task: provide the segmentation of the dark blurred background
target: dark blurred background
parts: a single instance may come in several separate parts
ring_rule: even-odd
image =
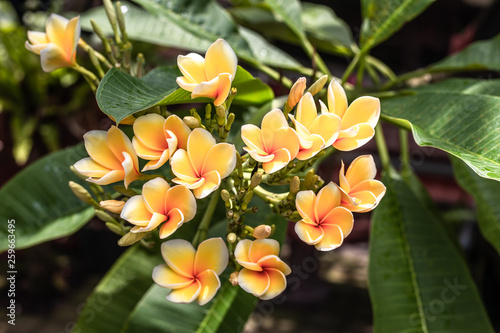
[[[29,1],[0,2],[0,185],[29,164],[48,153],[81,142],[83,134],[91,129],[108,129],[112,122],[99,111],[92,93],[82,78],[64,68],[52,73],[42,73],[38,57],[25,50],[26,30],[42,31],[50,12],[82,12],[101,3],[97,1]],[[300,241],[290,228],[288,240],[283,249],[283,255],[294,271],[289,280],[289,289],[277,300],[260,303],[246,327],[246,332],[322,332],[357,333],[371,332],[372,320],[367,284],[368,244],[370,225],[370,214],[357,215],[354,230],[341,248],[322,255]],[[17,252],[18,276],[16,302],[21,305],[15,327],[0,321],[0,332],[69,332],[85,299],[122,251],[116,244],[117,238],[97,220],[93,220],[74,235]],[[388,40],[373,50],[372,54],[387,64],[398,74],[420,68],[461,50],[476,40],[492,38],[500,32],[500,2],[493,0],[441,0],[432,4],[421,16],[410,22]],[[472,273],[491,319],[498,331],[500,327],[500,284],[500,261],[496,252],[479,234],[474,213],[474,202],[455,182],[447,155],[439,150],[419,147],[410,139],[412,166],[456,234],[463,248]],[[350,0],[312,1],[330,6],[350,27],[357,41],[361,22],[359,1]],[[341,159],[348,163],[361,154],[378,155],[373,141],[352,153],[334,154],[320,167],[320,175],[326,180],[337,180]],[[135,45],[145,53],[151,67],[169,62],[181,51],[139,44]],[[394,165],[399,166],[398,128],[383,126]],[[324,59],[334,75],[340,76],[350,60],[325,54]],[[307,64],[308,59],[302,50],[276,40],[275,44]],[[489,79],[494,76],[487,73],[467,73],[472,77]],[[274,82],[267,80],[279,95],[287,93]],[[0,294],[3,300],[6,286],[3,277],[0,281]],[[0,261],[7,262],[3,254]]]

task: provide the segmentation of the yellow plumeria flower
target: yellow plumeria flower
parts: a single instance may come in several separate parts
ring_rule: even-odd
[[[263,168],[266,173],[273,173],[283,168],[296,157],[299,151],[299,138],[297,134],[288,124],[284,116],[282,111],[278,109],[274,109],[266,114],[262,121],[261,128],[251,124],[246,124],[241,127],[241,137],[247,147],[242,148],[255,160],[262,163]]]
[[[339,176],[340,189],[342,194],[342,201],[341,205],[353,212],[366,212],[374,209],[383,197],[386,191],[386,187],[379,181],[373,179],[376,175],[376,167],[372,155],[362,155],[355,159],[351,164],[344,176],[344,166],[343,161]]]
[[[242,289],[264,300],[272,299],[282,293],[286,287],[286,280],[285,276],[291,273],[291,268],[278,257],[280,248],[278,241],[271,239],[259,239],[252,241],[245,239],[238,242],[234,253],[236,261],[243,267],[239,273],[238,278],[238,283]]]
[[[85,147],[90,157],[84,158],[73,165],[80,174],[89,177],[87,181],[101,185],[105,185],[124,180],[125,188],[140,176],[138,159],[130,140],[121,130],[113,125],[108,131],[96,130],[87,132],[84,136]]]
[[[199,199],[203,198],[207,196],[218,188],[222,179],[231,174],[235,167],[236,163],[236,151],[233,144],[223,143],[216,144],[216,140],[213,137],[207,130],[200,128],[196,128],[190,134],[187,141],[187,149],[178,149],[171,158],[170,162],[172,171],[176,176],[173,180],[175,183],[184,185],[193,190],[195,197]]]
[[[140,158],[150,161],[144,167],[141,171],[153,170],[162,166],[175,152],[178,148],[182,149],[186,149],[187,145],[187,140],[191,130],[177,115],[171,115],[166,119],[160,115],[156,114],[147,114],[136,119],[133,124],[134,135],[132,143],[137,154]]]
[[[314,99],[311,93],[306,93],[300,100],[297,106],[296,112],[296,116],[289,115],[295,125],[296,131],[299,137],[300,149],[297,155],[297,159],[302,160],[306,160],[312,157],[326,147],[328,147],[334,143],[339,135],[341,124],[341,120],[339,116],[328,112],[325,112],[318,116]]]
[[[296,200],[296,208],[302,219],[295,224],[295,231],[301,240],[310,245],[315,245],[316,249],[320,251],[327,251],[332,250],[340,246],[343,242],[344,238],[348,236],[352,230],[354,221],[352,213],[347,209],[340,206],[341,202],[341,192],[335,183],[331,182],[320,190],[317,195],[312,191],[301,191],[297,193]]]
[[[374,135],[374,129],[380,117],[380,100],[374,97],[366,96],[359,97],[348,106],[347,98],[343,87],[334,78],[331,82],[328,88],[328,109],[320,100],[322,113],[333,113],[337,115],[341,118],[341,128],[340,133],[337,139],[332,145],[337,149],[343,151],[351,151],[367,143]]]
[[[189,241],[177,239],[164,242],[161,247],[162,256],[166,263],[155,267],[152,276],[155,283],[162,287],[172,289],[172,290],[167,296],[167,300],[177,303],[190,303],[196,300],[199,305],[203,305],[210,301],[215,295],[221,284],[218,276],[224,271],[228,263],[228,253],[227,248],[224,242],[221,238],[213,238],[203,241],[196,251]]]
[[[36,54],[40,55],[41,59],[41,67],[46,72],[50,72],[59,68],[70,67],[76,64],[76,50],[81,31],[80,27],[79,16],[69,20],[56,14],[51,14],[46,24],[46,33],[31,31],[27,31],[29,41],[26,41],[25,45],[27,49]]]
[[[171,187],[163,178],[156,178],[145,183],[142,189],[142,195],[132,196],[125,204],[121,212],[121,217],[135,226],[129,231],[134,233],[151,231],[163,223],[159,231],[159,237],[163,239],[171,235],[184,223],[193,219],[196,214],[197,205],[194,197],[191,191],[182,185]]]
[[[179,69],[184,76],[177,78],[177,82],[180,87],[192,93],[190,98],[205,97],[214,99],[214,105],[219,106],[225,101],[229,93],[237,68],[237,56],[227,42],[222,39],[219,39],[208,48],[204,59],[201,55],[194,53],[190,53],[185,56],[179,55],[177,61]]]

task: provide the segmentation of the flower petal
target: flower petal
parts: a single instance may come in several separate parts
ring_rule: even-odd
[[[337,115],[342,119],[346,112],[348,103],[346,95],[344,90],[340,83],[337,80],[333,79],[330,83],[327,96],[328,102],[329,111]]]
[[[221,180],[221,178],[218,172],[214,170],[207,173],[203,175],[204,182],[198,187],[193,189],[194,194],[197,199],[201,199],[207,196],[218,188],[220,184]]]
[[[182,149],[178,149],[173,155],[170,160],[171,169],[174,174],[180,179],[184,181],[195,182],[199,181],[200,177],[195,170],[192,165],[189,159],[188,153]]]
[[[318,243],[322,240],[323,236],[323,231],[321,227],[317,225],[313,225],[308,223],[303,220],[299,220],[295,225],[295,231],[298,237],[304,242],[309,245],[313,245]]]
[[[177,140],[177,148],[183,149],[187,150],[187,141],[189,136],[192,130],[183,122],[181,118],[175,115],[171,115],[164,121],[164,130],[168,133],[169,131],[173,133]],[[173,155],[174,151],[172,151]]]
[[[153,170],[157,169],[165,164],[168,160],[170,156],[170,152],[167,148],[167,150],[164,150],[159,158],[160,159],[155,159],[151,160],[143,167],[142,172],[146,171]]]
[[[138,159],[130,139],[125,135],[125,133],[115,126],[111,126],[107,133],[106,141],[108,146],[110,149],[120,162],[123,162],[125,158],[124,152],[129,155],[134,166],[134,169],[138,170]]]
[[[350,194],[350,196],[353,200],[355,204],[353,206],[351,203],[343,201],[341,205],[346,208],[353,212],[366,212],[374,209],[378,205],[377,199],[374,194],[368,191],[361,191],[354,194]]]
[[[386,186],[385,188],[384,184],[377,180],[366,180],[361,182],[353,188],[351,190],[353,196],[357,196],[356,195],[355,193],[363,191],[368,191],[372,193],[376,197],[377,201],[380,201],[384,195],[386,191]]]
[[[80,37],[81,32],[80,21],[80,17],[78,16],[70,19],[66,27],[65,35],[64,40],[65,41],[64,48],[68,58],[72,63],[76,63],[76,51],[77,47]]]
[[[265,293],[260,296],[260,299],[264,300],[268,300],[273,298],[279,295],[285,290],[287,285],[285,275],[281,271],[274,269],[266,269],[265,271],[268,275],[269,281],[269,285]]]
[[[258,271],[262,271],[262,268],[255,262],[251,262],[249,258],[249,252],[252,241],[247,239],[243,239],[238,242],[235,249],[234,254],[236,260],[239,264],[248,269]]]
[[[360,147],[372,139],[375,133],[374,129],[368,124],[358,124],[357,127],[356,135],[352,137],[343,137],[343,133],[341,132],[337,140],[333,144],[334,148],[343,151],[350,151]]]
[[[314,204],[316,200],[316,195],[313,191],[310,190],[306,191],[299,191],[296,196],[296,207],[298,212],[302,218],[312,222],[318,222],[315,217],[315,213]]]
[[[177,289],[173,289],[166,297],[169,301],[176,303],[190,303],[197,299],[201,291],[201,286],[199,281],[195,280],[189,285],[185,287]]]
[[[199,187],[202,186],[205,181],[204,177],[193,181],[185,180],[179,178],[175,178],[171,180],[173,181],[172,182],[177,184],[182,185],[188,188],[189,189],[194,189]]]
[[[47,44],[51,42],[49,41],[46,33],[34,31],[28,31],[27,33],[28,41],[35,45],[38,44]]]
[[[350,105],[342,118],[342,129],[347,129],[353,126],[363,123],[367,123],[373,128],[375,127],[379,119],[380,115],[380,101],[378,98],[367,96],[362,96],[353,101]]]
[[[60,68],[69,67],[71,64],[66,58],[66,56],[62,48],[55,44],[49,43],[44,49],[40,51],[40,57],[42,70],[46,72],[50,72]]]
[[[307,128],[295,119],[293,115],[289,114],[289,118],[291,119],[295,126],[295,129],[299,139],[299,142],[300,148],[305,150],[310,148],[313,146],[313,142],[311,136],[311,134]]]
[[[165,151],[166,151],[168,155],[168,149],[166,150],[158,150],[150,148],[145,145],[135,136],[132,139],[132,144],[137,155],[141,158],[147,160],[156,160],[160,159],[160,158]]]
[[[262,130],[267,129],[273,132],[275,132],[279,129],[283,127],[288,127],[288,123],[283,113],[280,109],[273,109],[264,116],[262,121],[261,128]]]
[[[130,183],[138,179],[139,177],[139,173],[137,168],[138,166],[138,160],[136,155],[132,156],[128,153],[124,152],[122,153],[124,158],[122,162],[122,167],[124,171],[125,176],[124,179],[124,186],[127,188]]]
[[[194,265],[194,274],[197,275],[201,273],[206,270],[210,270],[215,271],[216,275],[220,275],[226,268],[228,264],[228,260],[229,256],[226,244],[224,242],[221,237],[211,238],[204,241],[200,244],[196,253]]]
[[[266,270],[270,268],[279,270],[280,271],[285,275],[287,275],[291,273],[291,271],[290,267],[277,256],[275,255],[269,255],[261,258],[258,262],[259,265]]]
[[[167,141],[166,141],[164,128],[165,118],[158,114],[152,114],[142,115],[136,119],[133,125],[133,129],[135,137],[145,146],[151,149],[162,151],[169,148]]]
[[[313,122],[317,116],[317,111],[314,99],[311,93],[308,92],[301,98],[297,106],[296,113],[296,118],[298,122],[299,122],[308,129],[309,129]]]
[[[321,222],[326,215],[332,210],[336,207],[340,205],[341,199],[341,194],[336,184],[330,182],[319,191],[316,197],[314,205],[315,213],[315,218],[317,222]]]
[[[267,154],[264,147],[260,128],[252,124],[246,124],[241,127],[241,137],[244,143],[251,149],[262,155],[266,155]]]
[[[255,161],[260,162],[269,162],[273,160],[275,156],[274,154],[269,154],[265,153],[262,155],[260,155],[257,151],[250,149],[247,147],[243,147],[243,148]]]
[[[291,156],[289,151],[286,149],[282,148],[277,150],[273,153],[274,158],[271,161],[267,162],[263,162],[262,166],[265,172],[270,174],[275,172],[281,169],[287,165],[291,160]]]
[[[74,164],[75,169],[81,174],[88,177],[94,177],[99,178],[104,176],[111,172],[112,170],[96,162],[90,157],[87,157],[80,160]],[[122,179],[117,179],[120,180]]]
[[[322,150],[325,146],[325,142],[321,136],[314,134],[309,137],[312,139],[312,146],[308,149],[300,149],[296,157],[299,160],[306,160],[314,156]]]
[[[47,37],[51,43],[55,44],[62,48],[64,46],[65,38],[65,34],[66,28],[69,22],[69,20],[59,15],[55,14],[51,14],[48,19],[46,23],[46,27]]]
[[[299,150],[300,145],[298,136],[296,132],[290,127],[285,127],[287,128],[282,128],[278,129],[275,133],[271,151],[274,155],[279,150],[283,148],[287,150],[290,155],[290,159],[287,161],[293,160],[296,156]]]
[[[169,211],[166,221],[162,226],[159,231],[159,237],[160,239],[164,239],[171,235],[182,225],[185,220],[183,213],[178,209],[177,208]]]
[[[339,247],[343,242],[344,237],[341,230],[339,226],[334,224],[321,225],[322,229],[323,227],[324,237],[320,242],[315,245],[316,249],[320,251],[329,251]]]
[[[187,222],[193,219],[196,214],[197,207],[196,200],[191,191],[186,187],[182,185],[177,185],[179,186],[174,186],[169,189],[165,196],[165,200],[164,204],[166,213],[175,208],[179,209],[182,213],[184,217],[184,222]]]
[[[137,195],[130,198],[125,204],[120,215],[120,217],[135,225],[139,225],[143,226],[149,223],[151,219],[153,214],[149,211],[145,201],[142,195]]]
[[[45,49],[49,44],[31,44],[27,41],[26,40],[25,45],[26,49],[36,54],[40,55],[41,51]]]
[[[135,233],[140,232],[146,232],[154,230],[157,227],[163,222],[167,220],[167,216],[154,212],[148,224],[145,226],[137,225],[140,227],[138,228],[132,228],[131,232]]]
[[[116,157],[108,146],[106,140],[107,132],[97,130],[93,130],[88,132],[83,136],[87,152],[92,159],[102,165],[108,168],[113,170],[122,169],[121,163]]]
[[[186,277],[190,278],[194,278],[194,266],[195,254],[196,252],[192,245],[188,241],[180,239],[175,239],[164,242],[161,246],[161,252],[164,259],[168,266],[177,273]]]
[[[226,100],[228,96],[230,91],[233,78],[231,75],[223,73],[218,76],[219,82],[218,81],[217,93],[217,97],[213,102],[215,106],[219,106]]]
[[[221,285],[220,281],[217,275],[214,271],[210,270],[206,270],[197,275],[197,278],[200,283],[201,287],[199,297],[198,295],[197,301],[199,305],[203,305],[207,303],[214,297]]]
[[[178,56],[177,61],[178,66],[181,72],[189,83],[194,83],[198,84],[204,81],[208,81],[205,71],[205,59],[200,55],[196,53],[190,53],[186,56],[180,55]],[[181,85],[184,90],[192,91],[185,88]]]
[[[376,175],[376,166],[374,161],[372,155],[362,155],[353,160],[348,168],[346,172],[346,178],[351,188],[351,190],[360,183],[365,180],[369,180],[373,179]]]
[[[353,214],[349,210],[344,207],[337,207],[332,210],[324,218],[321,223],[321,227],[325,228],[325,225],[330,224],[334,224],[340,227],[344,238],[348,236],[352,230],[354,222]]]
[[[154,282],[160,286],[164,288],[174,289],[183,288],[191,284],[195,280],[192,278],[188,278],[177,273],[164,264],[156,266],[153,270],[152,277]]]
[[[238,279],[238,283],[242,289],[249,293],[253,294],[255,296],[259,297],[265,293],[268,289],[270,284],[270,280],[268,274],[264,271],[255,271],[244,268],[239,272]]]
[[[249,250],[249,257],[250,261],[256,263],[262,258],[269,255],[279,255],[279,244],[276,240],[272,239],[257,239],[251,243]]]
[[[212,135],[207,130],[200,128],[196,128],[190,133],[187,143],[188,148],[187,150],[190,161],[194,169],[198,176],[202,176],[201,172],[206,159],[206,157],[211,148],[216,144],[216,141]]]
[[[236,165],[236,152],[234,144],[222,143],[218,143],[210,148],[206,157],[205,162],[203,166],[201,174],[205,174],[211,171],[217,171],[222,179],[223,179],[230,175],[234,169]]]
[[[226,41],[222,39],[217,39],[208,49],[205,56],[206,69],[207,79],[210,80],[216,77],[222,73],[226,73],[230,74],[233,79],[235,75],[237,68],[237,57],[234,51]]]
[[[333,114],[320,114],[314,121],[310,126],[309,130],[311,134],[316,134],[322,137],[325,142],[325,147],[331,146],[335,142],[339,135],[341,123],[340,119],[337,115]]]
[[[169,212],[165,210],[165,199],[167,191],[171,188],[167,181],[159,177],[153,179],[148,181],[143,185],[142,190],[142,195],[150,212],[155,212],[160,213],[165,215]]]

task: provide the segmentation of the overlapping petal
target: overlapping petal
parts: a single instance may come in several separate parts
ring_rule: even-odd
[[[297,193],[296,200],[296,208],[302,219],[295,224],[295,231],[301,240],[310,245],[314,245],[318,250],[323,251],[331,250],[341,245],[344,239],[352,230],[354,220],[351,211],[340,205],[344,203],[342,200],[344,193],[333,183],[331,182],[319,191],[317,195],[312,191],[301,191]]]
[[[379,181],[374,179],[376,172],[376,165],[371,155],[363,155],[355,158],[344,175],[344,167],[343,163],[339,174],[340,184],[340,189],[342,193],[341,205],[353,212],[366,212],[374,209],[383,197],[386,190],[385,186]]]
[[[243,148],[256,161],[263,163],[263,168],[266,173],[272,173],[281,169],[297,156],[300,146],[299,137],[295,131],[289,127],[282,111],[278,109],[273,109],[265,115],[262,121],[261,128],[248,124],[241,127],[241,138],[247,146]]]
[[[336,149],[344,151],[349,151],[357,148],[363,145],[373,138],[374,134],[374,129],[380,117],[380,102],[378,98],[367,96],[360,97],[353,102],[348,106],[347,98],[344,90],[338,81],[332,80],[328,88],[327,98],[328,100],[328,109],[322,103],[322,114],[331,113],[340,117],[341,121],[340,133],[333,145]]]
[[[123,180],[126,187],[140,176],[139,170],[138,159],[130,141],[124,133],[113,125],[107,132],[94,130],[89,132],[84,135],[85,146],[90,158],[85,158],[75,163],[74,167],[81,174],[89,177],[87,181],[105,185],[118,181]]]
[[[59,68],[72,66],[76,64],[76,50],[80,34],[80,26],[79,17],[75,17],[70,20],[56,14],[51,14],[48,19],[46,25],[46,33],[28,31],[28,40],[25,44],[27,49],[41,56],[41,66],[44,71],[49,72]]]
[[[235,167],[236,163],[236,151],[233,144],[221,143],[216,144],[215,140],[207,130],[200,128],[196,128],[189,136],[187,142],[187,150],[182,149],[178,149],[172,157],[170,162],[173,173],[177,176],[172,181],[178,184],[182,184],[193,190],[195,197],[199,199],[204,198],[217,189],[220,185],[221,180],[231,174]]]
[[[180,55],[177,60],[178,66],[183,76],[177,78],[177,82],[182,89],[192,92],[191,98],[206,97],[214,99],[214,105],[218,106],[222,104],[228,96],[237,68],[237,56],[227,42],[221,39],[217,39],[208,49],[204,58],[200,55],[195,53],[191,53],[185,56]]]
[[[218,276],[224,271],[227,266],[228,260],[228,253],[227,248],[224,242],[221,238],[212,238],[201,243],[197,250],[188,242],[184,240],[171,240],[162,244],[161,249],[166,265],[158,265],[153,271],[153,280],[162,287],[173,289],[167,297],[168,300],[178,303],[189,303],[195,300],[201,305],[208,303],[215,295],[221,284]]]
[[[291,268],[278,257],[279,251],[279,244],[276,240],[270,239],[258,239],[253,241],[247,240],[242,240],[238,242],[234,252],[236,261],[244,267],[239,273],[238,278],[238,284],[246,291],[262,299],[270,299],[280,294],[286,287],[286,281],[285,276],[291,273]]]

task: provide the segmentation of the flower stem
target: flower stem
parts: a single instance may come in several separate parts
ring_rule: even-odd
[[[330,77],[332,76],[327,66],[319,54],[314,48],[312,44],[310,42],[305,36],[301,36],[301,43],[303,48],[310,58],[314,61],[317,66],[319,70]]]
[[[409,147],[408,132],[404,129],[399,129],[400,140],[400,144],[401,166],[401,172],[403,175],[407,175],[411,173],[411,167],[410,160]]]
[[[219,186],[219,189],[213,193],[202,219],[198,227],[198,229],[193,239],[192,244],[196,248],[206,237],[209,226],[216,208],[220,195],[221,188]]]
[[[385,140],[383,133],[382,127],[380,122],[379,122],[376,127],[375,136],[377,146],[379,154],[384,170],[388,171],[391,168],[390,157]]]
[[[95,75],[95,74],[83,67],[77,64],[76,64],[72,66],[72,68],[82,74],[85,78],[89,80],[89,84],[91,82],[96,86],[92,89],[95,91],[95,87],[97,87],[98,86],[100,81],[99,80]]]

